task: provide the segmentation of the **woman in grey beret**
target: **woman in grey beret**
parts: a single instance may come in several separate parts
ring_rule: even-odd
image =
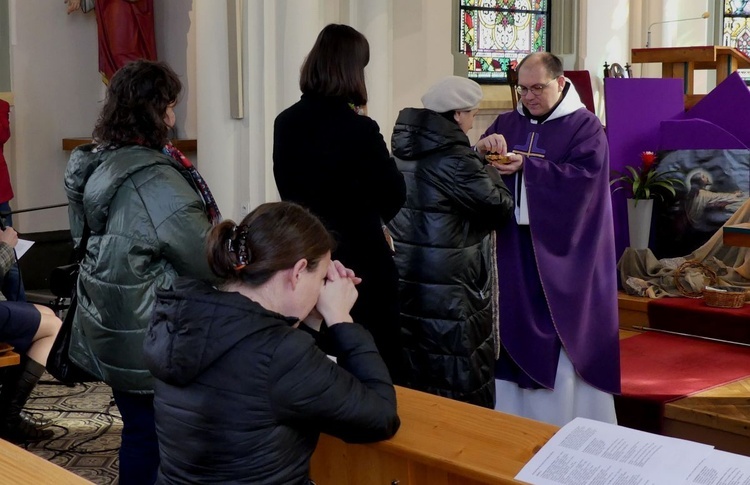
[[[392,135],[392,148],[399,170],[404,174],[407,190],[406,204],[388,226],[395,242],[395,259],[400,275],[401,326],[405,349],[410,386],[416,389],[490,408],[495,407],[494,368],[497,328],[496,294],[493,230],[506,222],[513,210],[513,201],[496,168],[485,163],[471,147],[466,133],[471,129],[482,97],[481,87],[472,80],[451,75],[435,83],[421,99],[425,109],[407,108],[400,112]]]

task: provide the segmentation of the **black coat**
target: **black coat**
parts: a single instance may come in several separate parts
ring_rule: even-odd
[[[402,206],[405,198],[405,188],[403,178],[389,154],[377,123],[369,117],[356,114],[343,98],[302,96],[300,101],[281,113],[275,120],[273,158],[275,180],[282,199],[299,203],[314,212],[335,236],[338,244],[333,257],[352,269],[364,280],[358,287],[359,297],[352,311],[353,318],[371,332],[395,382],[402,382],[402,351],[398,321],[398,274],[389,248],[383,235],[382,224],[389,222]]]
[[[389,225],[396,247],[395,259],[400,273],[401,322],[411,386],[417,389],[491,408],[494,404],[494,362],[495,356],[493,300],[497,298],[497,286],[492,282],[495,272],[490,232],[506,223],[513,210],[512,197],[496,169],[484,163],[470,146],[468,138],[457,124],[430,110],[409,108],[401,111],[395,125],[392,142],[393,152],[406,181],[407,199],[404,207]]]
[[[321,431],[351,442],[369,442],[391,437],[399,427],[394,389],[369,333],[357,324],[341,323],[330,328],[327,336],[331,350],[338,358],[338,366],[319,350],[310,334],[290,326],[297,321],[269,311],[238,293],[223,292],[193,280],[178,280],[174,290],[158,292],[154,316],[144,344],[145,359],[156,380],[154,402],[160,457],[159,483],[215,483],[300,484],[307,480],[310,460]]]

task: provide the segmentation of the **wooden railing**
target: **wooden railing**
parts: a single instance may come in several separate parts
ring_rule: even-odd
[[[548,440],[559,429],[555,426],[403,388],[397,387],[398,409],[402,424],[397,434],[390,440],[366,445],[351,445],[326,435],[322,435],[312,461],[311,476],[320,485],[382,485],[453,485],[506,484],[521,483],[513,479],[524,465]]]

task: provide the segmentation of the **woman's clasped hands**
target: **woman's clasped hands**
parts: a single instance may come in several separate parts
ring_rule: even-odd
[[[318,328],[322,319],[329,327],[339,323],[354,321],[349,313],[359,295],[355,286],[363,280],[355,275],[354,271],[345,267],[339,260],[334,260],[329,264],[325,283],[321,288],[320,294],[315,307],[310,314],[304,321],[309,327]]]

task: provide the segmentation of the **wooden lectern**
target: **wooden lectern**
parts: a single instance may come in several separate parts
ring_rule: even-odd
[[[631,63],[662,63],[662,78],[682,78],[684,83],[685,105],[686,109],[698,102],[704,95],[694,95],[694,70],[716,70],[716,85],[718,85],[737,69],[750,69],[750,57],[735,48],[723,46],[697,46],[695,47],[681,47],[647,48],[632,49],[631,58]]]

